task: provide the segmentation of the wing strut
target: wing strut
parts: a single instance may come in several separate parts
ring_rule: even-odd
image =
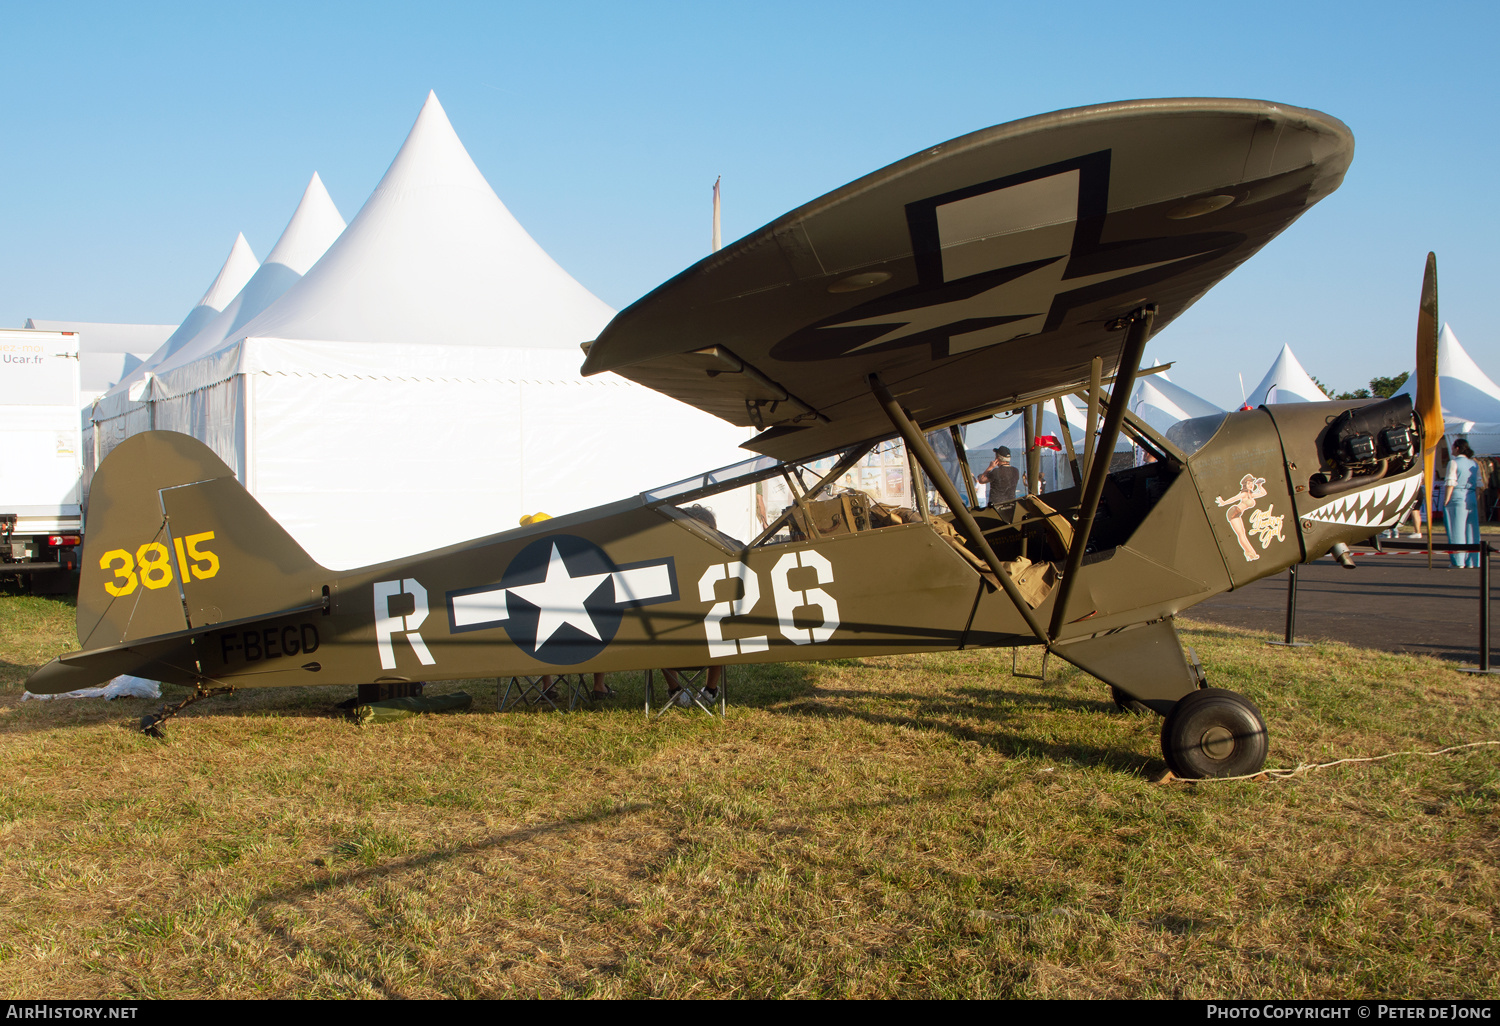
[[[1126,326],[1127,332],[1104,420],[1090,465],[1076,520],[1073,539],[1059,584],[1049,631],[1051,638],[1056,638],[1066,622],[1067,605],[1087,546],[1130,396],[1156,311],[1154,303],[1139,308],[1110,326]],[[1092,411],[1097,393],[1091,380],[1090,406]]]
[[[873,372],[868,378],[872,392],[905,442],[909,453],[913,454],[954,515],[957,527],[995,575],[1007,596],[1038,640],[1050,651],[1056,650],[988,542],[957,489],[943,469],[919,427],[913,423],[877,375]],[[919,504],[925,507],[925,501],[918,495]]]

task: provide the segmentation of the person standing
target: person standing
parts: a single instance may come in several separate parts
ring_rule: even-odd
[[[1016,488],[1021,476],[1019,469],[1010,465],[1011,450],[1006,445],[993,448],[994,459],[977,478],[975,482],[989,485],[988,503],[993,507],[1015,499]]]
[[[1460,437],[1453,442],[1445,480],[1444,518],[1450,544],[1477,545],[1480,539],[1478,524],[1478,499],[1479,469],[1467,440]],[[1452,552],[1450,558],[1452,567],[1479,567],[1479,553]]]

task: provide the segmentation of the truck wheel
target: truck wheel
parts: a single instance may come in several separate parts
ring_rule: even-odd
[[[1263,717],[1252,701],[1237,693],[1219,688],[1205,688],[1193,692],[1178,701],[1164,721],[1162,731],[1162,751],[1169,768],[1178,777],[1189,779],[1233,777],[1257,773],[1263,767],[1268,751],[1268,739]]]

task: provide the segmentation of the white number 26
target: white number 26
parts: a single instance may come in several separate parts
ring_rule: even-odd
[[[778,628],[786,639],[797,645],[826,642],[840,626],[838,603],[822,586],[833,583],[832,566],[828,559],[813,550],[784,554],[774,566],[771,573]],[[709,566],[699,581],[700,600],[713,603],[704,620],[710,658],[717,658],[766,651],[770,645],[764,635],[734,640],[723,638],[721,622],[725,617],[748,615],[760,599],[759,576],[744,563],[737,561]],[[821,611],[821,624],[809,627],[798,627],[795,622],[795,611],[814,606]],[[738,599],[717,600],[716,585],[727,580],[739,580],[742,593]],[[799,582],[807,586],[806,575],[812,574],[811,586],[793,589],[792,575],[800,570],[805,572]]]

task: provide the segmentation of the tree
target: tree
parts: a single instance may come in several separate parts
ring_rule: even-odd
[[[1365,399],[1372,397],[1370,390],[1362,388],[1351,392],[1336,393],[1316,377],[1312,377],[1313,382],[1331,399],[1340,400]]]
[[[1368,388],[1360,388],[1352,391],[1336,392],[1315,377],[1311,378],[1330,399],[1345,400],[1376,398],[1388,398],[1401,388],[1408,378],[1408,374],[1404,372],[1397,376],[1391,377],[1374,377],[1370,379]]]

